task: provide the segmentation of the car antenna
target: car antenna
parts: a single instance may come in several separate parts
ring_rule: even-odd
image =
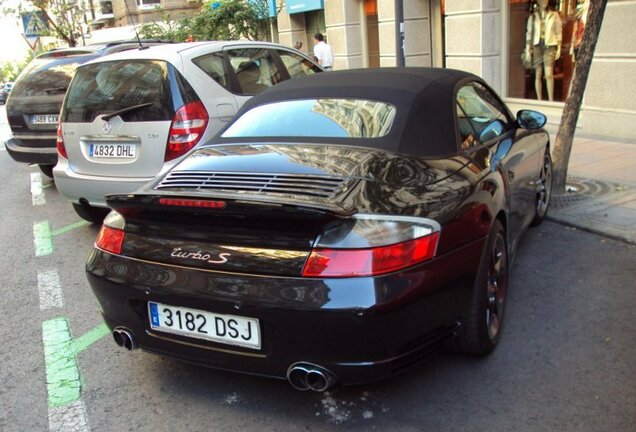
[[[148,48],[148,46],[143,46],[133,19],[132,14],[129,8],[128,4],[128,0],[124,0],[124,4],[128,15],[130,18],[139,46],[139,50],[143,50]]]

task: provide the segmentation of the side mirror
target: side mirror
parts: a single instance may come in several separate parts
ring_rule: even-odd
[[[503,123],[499,120],[495,120],[490,123],[482,130],[480,134],[479,141],[482,143],[489,141],[499,136],[503,133],[505,129]]]
[[[522,128],[531,130],[534,129],[538,129],[544,126],[547,121],[547,117],[543,114],[539,112],[531,110],[521,110],[517,113],[517,117],[516,121],[518,126]]]

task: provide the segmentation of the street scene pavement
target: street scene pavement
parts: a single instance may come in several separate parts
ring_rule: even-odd
[[[612,142],[587,138],[578,138],[575,142],[569,165],[569,192],[564,196],[559,197],[554,200],[550,215],[551,220],[560,221],[569,225],[631,243],[636,245],[636,144]]]
[[[84,265],[99,228],[80,220],[69,204],[36,166],[15,163],[1,146],[0,173],[3,195],[0,266],[2,277],[0,304],[0,431],[311,431],[334,430],[462,431],[631,431],[636,420],[636,322],[633,315],[636,308],[636,144],[577,138],[570,165],[571,193],[555,200],[547,222],[526,232],[512,267],[505,329],[499,347],[489,356],[482,358],[443,353],[398,377],[370,385],[334,388],[322,393],[294,391],[287,382],[208,369],[138,351],[128,352],[116,346],[101,319],[98,304],[85,280]],[[9,136],[3,105],[0,109],[0,141]]]

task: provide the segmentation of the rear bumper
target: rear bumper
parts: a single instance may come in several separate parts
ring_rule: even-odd
[[[108,207],[105,200],[105,195],[112,194],[123,194],[132,193],[153,179],[153,177],[147,178],[125,178],[83,175],[73,172],[70,168],[67,160],[60,158],[59,163],[53,168],[53,173],[57,190],[66,198],[75,203],[79,203],[85,200],[92,206],[101,207]]]
[[[229,274],[151,263],[113,255],[97,250],[92,252],[87,263],[88,280],[101,306],[104,319],[111,329],[120,326],[131,329],[140,347],[148,351],[211,367],[245,373],[285,378],[288,367],[297,362],[307,362],[322,366],[335,374],[339,383],[356,384],[378,380],[406,370],[442,347],[456,332],[467,307],[483,239],[456,252],[400,273],[371,278],[325,279],[287,278]],[[261,333],[261,349],[257,350],[195,339],[151,330],[149,324],[148,301],[258,319]]]
[[[33,147],[25,146],[21,140],[16,138],[11,138],[5,142],[6,150],[13,159],[18,162],[25,163],[43,165],[55,165],[57,161],[57,152],[54,141],[52,146],[43,146]]]

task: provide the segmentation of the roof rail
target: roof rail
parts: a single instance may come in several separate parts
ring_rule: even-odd
[[[107,42],[104,47],[110,47],[128,43],[133,43],[137,44],[140,42],[135,39],[131,39],[127,40],[123,40]],[[139,40],[143,43],[174,43],[176,42],[171,40],[153,39],[141,39]]]

